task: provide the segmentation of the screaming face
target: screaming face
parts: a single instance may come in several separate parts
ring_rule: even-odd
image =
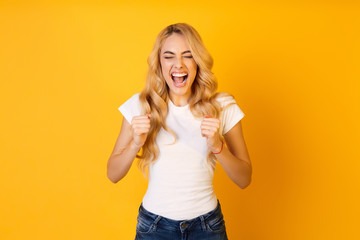
[[[169,88],[170,98],[174,104],[178,106],[182,106],[186,105],[189,98],[191,94],[191,87],[196,75],[197,71],[197,65],[191,53],[190,49],[186,40],[184,36],[180,34],[174,33],[165,40],[163,45],[161,49],[160,58],[162,73]]]

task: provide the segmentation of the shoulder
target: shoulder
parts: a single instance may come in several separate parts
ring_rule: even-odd
[[[217,93],[215,98],[220,104],[221,108],[224,108],[233,104],[236,104],[236,100],[235,100],[234,96],[229,93],[225,92],[220,92],[218,93]]]
[[[141,107],[139,97],[139,95],[141,94],[137,93],[133,95],[118,108],[119,110],[128,121],[129,122],[131,122],[133,116],[141,115]]]
[[[136,93],[132,95],[128,100],[128,101],[132,101],[136,102],[137,101],[138,103],[139,99],[140,93]]]
[[[222,134],[225,134],[241,120],[245,115],[242,110],[241,110],[234,97],[234,96],[228,93],[222,93],[222,92],[217,94],[216,98],[219,102],[221,107],[221,117],[222,127],[223,131]]]
[[[136,93],[134,94],[123,103],[123,105],[130,106],[134,105],[138,105],[140,103],[139,98],[140,93]]]

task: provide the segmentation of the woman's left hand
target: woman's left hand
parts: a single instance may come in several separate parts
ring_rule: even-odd
[[[220,139],[219,128],[220,130],[220,125],[221,123],[219,119],[213,118],[208,115],[202,120],[201,125],[201,133],[203,137],[206,137],[207,141],[208,148],[213,152],[217,153],[217,152],[221,151],[222,143]]]

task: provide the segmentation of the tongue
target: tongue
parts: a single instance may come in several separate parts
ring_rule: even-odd
[[[175,83],[182,83],[184,81],[184,77],[177,77],[173,76],[173,81],[174,79]]]

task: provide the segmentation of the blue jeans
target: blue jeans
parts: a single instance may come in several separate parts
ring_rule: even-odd
[[[143,208],[142,203],[139,208],[139,212],[137,220],[136,233],[135,240],[228,240],[225,225],[219,201],[217,207],[213,210],[203,215],[189,220],[184,220],[178,221],[163,217],[150,212]]]

